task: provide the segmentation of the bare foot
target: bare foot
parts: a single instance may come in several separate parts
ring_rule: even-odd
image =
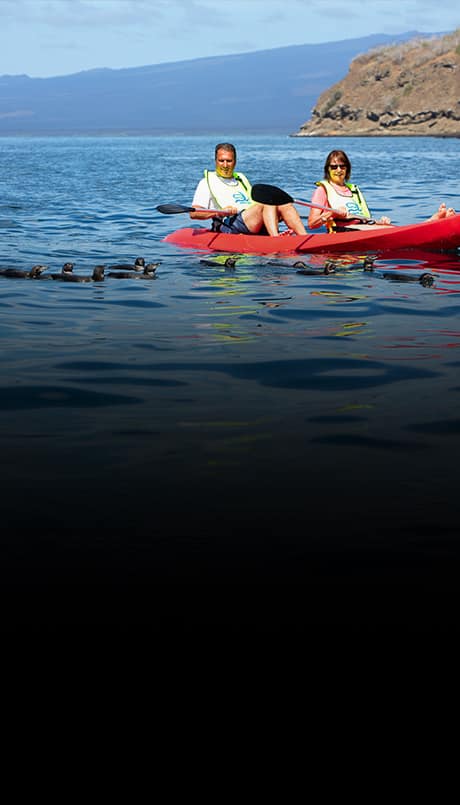
[[[444,202],[440,204],[438,211],[433,214],[429,220],[439,220],[456,214],[454,209],[450,207],[451,208],[446,208],[446,204]]]
[[[440,204],[440,205],[437,212],[436,212],[431,216],[430,220],[439,220],[445,218],[447,213],[447,209],[445,204],[444,202]]]

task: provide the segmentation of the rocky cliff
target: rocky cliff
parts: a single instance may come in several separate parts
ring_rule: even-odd
[[[405,43],[377,48],[355,58],[351,63],[347,76],[320,95],[310,118],[293,136],[427,136],[460,137],[460,28],[453,33],[441,37],[415,39]]]

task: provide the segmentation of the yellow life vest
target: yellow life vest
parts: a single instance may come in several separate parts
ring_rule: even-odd
[[[204,170],[204,175],[207,182],[210,194],[214,204],[219,210],[229,206],[237,207],[239,212],[250,206],[253,202],[251,196],[251,185],[246,176],[242,173],[233,173],[232,182],[219,177],[215,171]]]
[[[333,184],[325,180],[314,183],[318,186],[322,186],[325,190],[327,197],[328,205],[335,209],[342,207],[347,209],[348,219],[334,219],[334,225],[342,223],[349,225],[353,223],[353,215],[363,216],[370,218],[371,216],[364,197],[357,185],[351,183],[345,182],[345,186],[349,188],[352,194],[351,196],[344,196],[337,192]]]

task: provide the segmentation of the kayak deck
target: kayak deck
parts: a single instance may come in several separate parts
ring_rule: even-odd
[[[378,227],[369,226],[365,229],[346,232],[299,235],[283,234],[277,237],[253,235],[217,233],[203,227],[190,227],[177,230],[167,235],[163,241],[187,248],[209,251],[219,251],[246,254],[286,254],[331,253],[357,251],[375,251],[380,252],[401,249],[421,248],[433,251],[444,251],[456,249],[460,246],[460,213],[437,221],[428,221],[404,226]]]

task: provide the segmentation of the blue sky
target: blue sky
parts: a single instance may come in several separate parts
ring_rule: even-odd
[[[455,30],[460,24],[460,13],[458,0],[312,0],[0,0],[0,74],[26,74],[33,77],[62,75],[100,67],[116,68],[131,67],[267,49],[291,45],[328,42],[359,37],[374,33],[398,33],[415,30],[426,33]]]

